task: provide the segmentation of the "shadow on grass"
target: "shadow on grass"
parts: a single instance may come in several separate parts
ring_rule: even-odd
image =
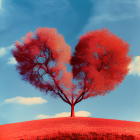
[[[138,138],[136,139],[135,136],[131,135],[119,135],[110,133],[106,133],[105,135],[98,134],[94,132],[89,132],[88,134],[84,133],[85,134],[75,133],[70,134],[68,133],[61,133],[59,130],[58,135],[59,136],[54,136],[52,137],[51,135],[51,137],[47,135],[43,139],[39,138],[39,137],[38,135],[36,140],[92,140],[90,139],[94,140],[138,140]],[[21,139],[19,140],[23,140],[25,139]]]

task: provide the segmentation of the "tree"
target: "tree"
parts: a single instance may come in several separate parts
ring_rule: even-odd
[[[76,46],[75,51],[73,57],[71,54],[70,45],[66,44],[64,39],[62,35],[58,34],[55,28],[39,27],[34,33],[30,32],[24,37],[21,40],[23,41],[21,45],[17,40],[15,43],[16,48],[11,51],[15,58],[18,63],[16,66],[16,70],[19,70],[20,75],[22,75],[22,80],[30,82],[35,88],[39,88],[41,92],[45,92],[47,94],[49,90],[51,94],[54,98],[59,97],[65,102],[71,106],[71,117],[75,117],[74,110],[74,106],[81,101],[90,97],[96,97],[97,95],[101,95],[105,96],[105,93],[110,93],[110,91],[115,89],[115,85],[119,86],[119,83],[123,83],[122,82],[129,71],[129,65],[132,60],[133,55],[127,57],[130,45],[125,41],[124,43],[122,39],[111,33],[107,29],[103,28],[100,30],[90,31],[80,37],[78,44]],[[72,72],[67,72],[65,64],[70,64],[72,67]],[[45,81],[42,76],[44,76],[46,73],[51,79],[51,81]],[[81,80],[77,85],[72,83],[72,79]],[[54,61],[55,66],[50,67],[49,63]],[[37,60],[41,57],[45,61],[42,63]],[[38,73],[41,68],[44,72],[42,74]],[[80,89],[75,95],[74,93],[75,89]],[[60,71],[63,72],[62,77],[60,77]]]

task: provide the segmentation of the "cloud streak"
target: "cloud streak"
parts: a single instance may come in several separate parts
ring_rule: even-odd
[[[53,118],[66,117],[70,117],[71,113],[72,112],[61,112],[63,113],[59,113],[54,116],[47,115],[41,114],[38,115],[34,117],[35,121],[36,119],[40,119]],[[75,116],[78,117],[86,117],[91,116],[91,113],[86,111],[77,111],[79,112],[75,112]]]
[[[98,24],[107,22],[111,22],[123,20],[136,17],[140,18],[140,2],[137,0],[135,2],[131,0],[126,1],[116,0],[118,1],[113,0],[115,1],[105,0],[107,1],[98,0],[97,4],[96,2],[96,8],[95,6],[92,10],[92,13],[94,13],[89,19],[88,23],[85,26],[77,36],[77,38],[87,31],[92,29]],[[93,3],[94,5],[94,1],[90,1]]]
[[[40,97],[32,97],[34,98],[27,97],[29,98],[23,97],[17,96],[17,97],[4,100],[4,104],[13,103],[15,103],[23,105],[31,105],[38,104],[42,104],[47,102],[47,100],[43,99]]]

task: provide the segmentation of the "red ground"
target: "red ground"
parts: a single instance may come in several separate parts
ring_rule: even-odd
[[[30,139],[31,137],[37,139],[37,136],[43,136],[40,138],[43,138],[48,134],[56,133],[57,136],[58,131],[65,132],[78,132],[83,133],[90,131],[98,133],[111,133],[115,132],[120,135],[122,134],[127,135],[133,135],[137,138],[140,138],[140,122],[125,121],[109,119],[94,118],[88,117],[77,117],[73,118],[69,117],[64,117],[60,118],[51,118],[36,120],[21,122],[8,124],[0,125],[0,140],[9,140]]]

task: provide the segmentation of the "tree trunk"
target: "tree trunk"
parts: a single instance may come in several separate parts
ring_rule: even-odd
[[[72,98],[71,103],[72,101],[71,110],[71,117],[75,117],[74,110],[73,98],[73,94],[72,93]]]
[[[71,117],[75,117],[74,110],[74,105],[72,103],[71,110]]]

